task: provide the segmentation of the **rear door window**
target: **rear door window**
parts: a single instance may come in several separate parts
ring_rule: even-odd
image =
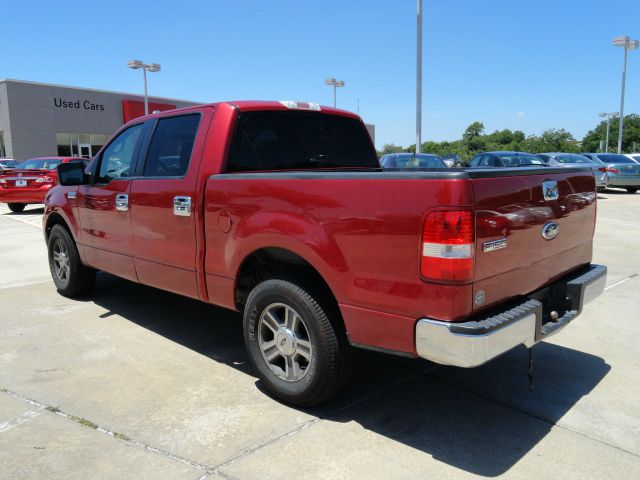
[[[200,114],[191,114],[160,119],[157,124],[151,140],[146,159],[143,173],[144,177],[181,177],[185,175],[189,165],[200,118]]]
[[[227,171],[233,172],[248,171],[309,169],[324,168],[379,168],[376,152],[365,126],[358,119],[315,112],[277,111],[258,111],[240,113],[227,163]]]

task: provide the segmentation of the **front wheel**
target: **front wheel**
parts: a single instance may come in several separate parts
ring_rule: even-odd
[[[335,394],[346,382],[352,369],[353,348],[348,343],[344,329],[336,317],[340,313],[320,294],[313,294],[291,282],[279,279],[271,279],[258,284],[249,295],[245,308],[243,323],[245,344],[252,364],[264,386],[277,397],[288,403],[306,407],[318,404]]]
[[[626,188],[627,192],[633,194],[635,194],[638,190],[638,188],[636,187],[628,187],[630,188]]]
[[[8,203],[8,207],[11,211],[15,213],[19,213],[23,211],[25,209],[26,205],[27,204],[21,203]]]
[[[54,282],[59,293],[68,297],[75,297],[91,291],[95,284],[96,274],[95,270],[87,267],[82,264],[77,248],[73,239],[67,230],[60,225],[55,225],[50,232],[48,240],[48,255],[51,274]]]

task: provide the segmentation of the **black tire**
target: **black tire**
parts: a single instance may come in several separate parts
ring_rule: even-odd
[[[251,292],[245,305],[243,323],[245,343],[250,360],[261,382],[274,396],[292,405],[307,407],[319,404],[334,395],[345,385],[353,369],[354,357],[353,349],[348,342],[337,307],[320,289],[314,294],[287,280],[277,279],[269,279],[258,284]],[[262,352],[260,342],[265,342],[263,335],[273,335],[274,346],[273,351],[280,351],[275,330],[266,328],[261,318],[268,308],[284,308],[279,305],[288,306],[297,313],[298,337],[294,334],[295,344],[306,339],[310,345],[309,353],[310,359],[304,368],[305,358],[299,356],[297,368],[293,368],[293,372],[302,373],[302,378],[287,380],[277,374]],[[289,356],[281,355],[282,364],[287,364]],[[300,323],[305,331],[300,333]],[[299,354],[294,353],[291,359]]]
[[[628,193],[635,194],[638,190],[638,188],[636,187],[628,187],[626,189]]]
[[[23,211],[25,209],[26,205],[27,204],[21,203],[8,203],[8,207],[11,211],[15,213],[19,213]]]
[[[82,264],[75,242],[67,230],[60,225],[55,225],[51,230],[48,239],[48,254],[50,271],[58,292],[62,295],[68,297],[76,297],[89,292],[95,287],[96,271]],[[65,266],[65,274],[61,273],[61,264]],[[56,254],[61,254],[64,249],[63,258]]]

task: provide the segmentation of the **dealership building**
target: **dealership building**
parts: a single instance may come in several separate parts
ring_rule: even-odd
[[[42,156],[75,156],[88,158],[95,154],[118,128],[128,121],[144,114],[144,98],[139,95],[7,79],[0,81],[0,158],[13,158],[19,160]],[[149,97],[149,111],[173,109],[203,103],[155,97]]]
[[[43,156],[74,156],[88,158],[96,154],[114,132],[125,123],[144,114],[144,99],[141,95],[8,79],[0,80],[0,158],[12,158],[19,160]],[[160,111],[195,105],[200,102],[154,97],[149,97],[149,112]],[[375,141],[373,125],[367,125],[371,136]]]

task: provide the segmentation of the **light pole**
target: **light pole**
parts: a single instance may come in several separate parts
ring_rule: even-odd
[[[422,0],[417,0],[417,60],[416,83],[416,153],[421,153],[421,140],[422,98],[422,17]]]
[[[139,60],[132,60],[127,63],[129,68],[136,69],[143,68],[144,86],[144,108],[145,116],[148,115],[148,106],[147,83],[147,71],[152,72],[157,72],[161,70],[160,65],[155,63],[146,64]]]
[[[606,153],[608,153],[609,137],[610,126],[610,122],[611,118],[613,118],[617,117],[619,113],[617,112],[603,112],[598,114],[601,117],[607,117],[606,132],[605,154]]]
[[[336,79],[332,77],[333,78],[328,78],[324,80],[325,85],[328,85],[333,86],[333,103],[334,109],[336,106],[336,89],[345,86],[345,82],[341,80],[336,80]]]
[[[628,50],[633,50],[638,49],[640,45],[640,41],[636,40],[630,40],[629,36],[621,36],[613,38],[613,45],[623,47],[624,49],[624,58],[622,78],[621,98],[619,130],[618,135],[618,144],[617,153],[621,155],[622,145],[622,140],[624,116],[624,108],[625,86],[627,63],[627,54]]]

